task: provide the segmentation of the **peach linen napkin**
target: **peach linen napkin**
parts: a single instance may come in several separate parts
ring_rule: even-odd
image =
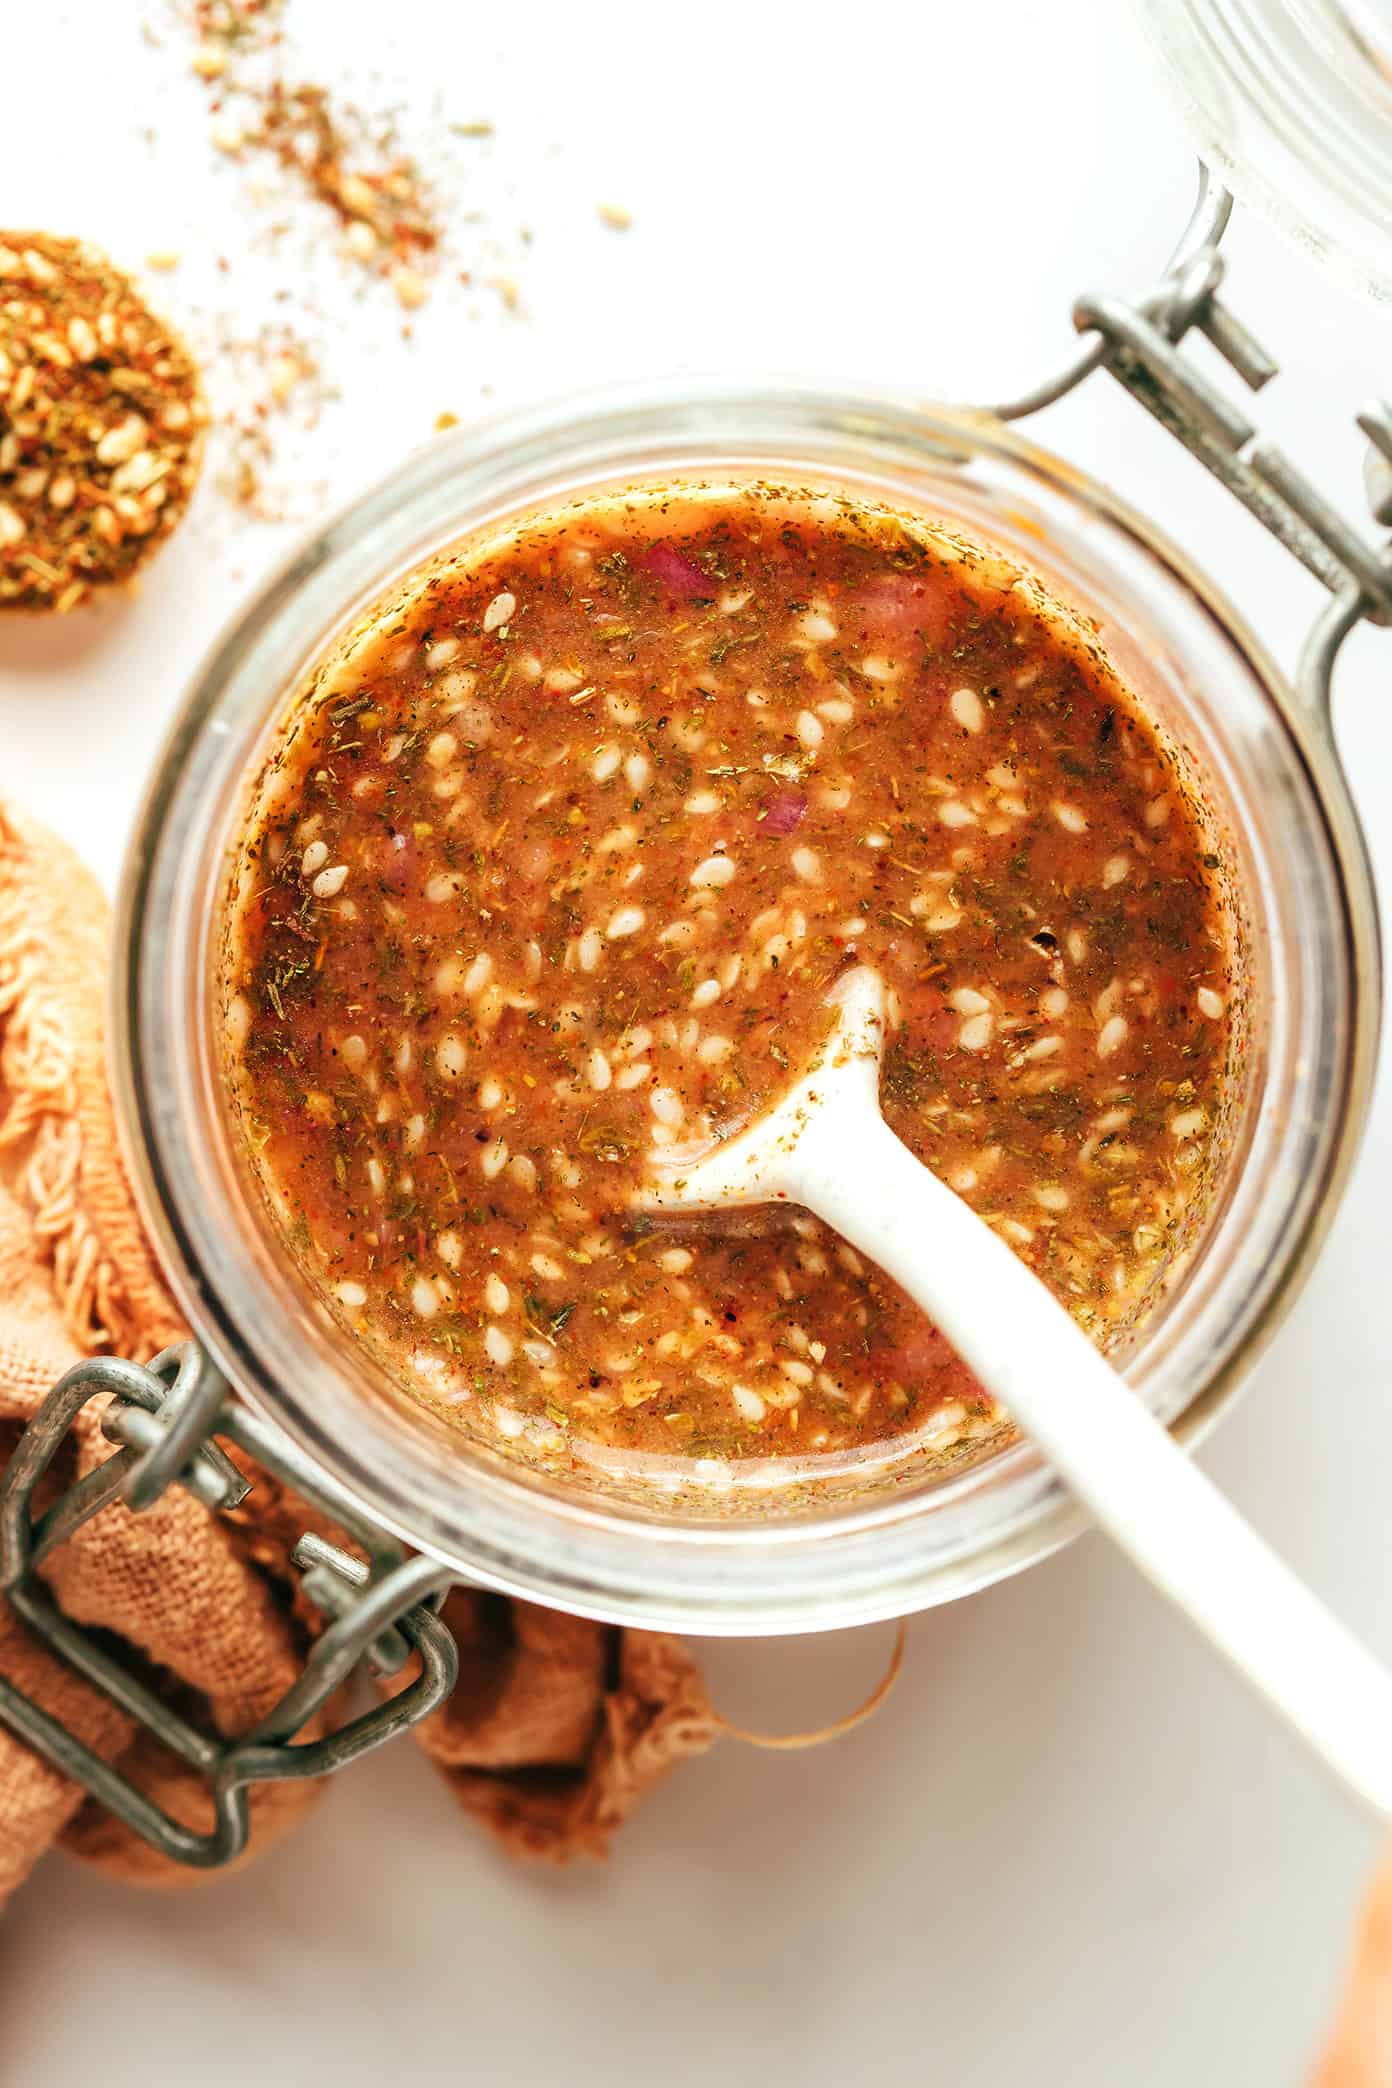
[[[185,1333],[144,1238],[123,1173],[104,1069],[102,1010],[110,924],[102,892],[68,848],[12,807],[0,805],[0,1460],[57,1379],[83,1354],[108,1352],[144,1361]],[[705,1750],[718,1728],[694,1662],[679,1640],[613,1629],[494,1596],[455,1591],[445,1613],[461,1647],[461,1680],[453,1696],[416,1734],[462,1804],[516,1852],[562,1860],[578,1852],[597,1855],[645,1791],[678,1759]],[[68,1616],[122,1638],[186,1705],[191,1694],[218,1729],[232,1735],[255,1723],[291,1683],[322,1620],[298,1591],[289,1548],[316,1517],[265,1474],[253,1473],[253,1491],[233,1518],[214,1516],[177,1486],[141,1515],[111,1506],[51,1556],[44,1573]],[[54,1842],[126,1879],[167,1885],[201,1876],[163,1860],[7,1733],[0,1729],[0,1900]],[[0,1601],[0,1671],[180,1817],[205,1826],[210,1812],[191,1773],[34,1640]],[[251,1854],[294,1823],[316,1792],[293,1782],[253,1790]],[[58,1460],[63,1484],[111,1454],[93,1401]]]
[[[1308,2088],[1392,2088],[1392,1857],[1385,1858],[1362,1904],[1353,1940],[1352,1961],[1329,2040]]]

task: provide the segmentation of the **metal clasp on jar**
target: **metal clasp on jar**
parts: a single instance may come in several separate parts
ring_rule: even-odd
[[[1318,617],[1303,650],[1296,680],[1314,711],[1326,716],[1333,661],[1346,635],[1361,620],[1392,626],[1392,559],[1387,541],[1370,542],[1335,510],[1314,485],[1180,347],[1190,330],[1200,331],[1249,391],[1256,392],[1278,373],[1278,364],[1219,297],[1226,269],[1220,245],[1232,211],[1232,198],[1201,166],[1198,195],[1190,220],[1155,289],[1133,302],[1110,296],[1084,296],[1074,304],[1073,321],[1085,341],[1065,368],[1017,399],[988,409],[1002,420],[1022,420],[1063,398],[1098,369],[1105,369],[1209,471],[1329,590],[1332,599]],[[1374,400],[1355,417],[1368,442],[1365,475],[1370,506],[1378,523],[1392,523],[1392,405]]]
[[[0,1678],[0,1722],[162,1854],[181,1864],[208,1869],[232,1860],[248,1840],[250,1786],[275,1779],[320,1777],[346,1765],[424,1718],[450,1695],[458,1675],[457,1648],[434,1608],[452,1579],[445,1567],[405,1550],[373,1525],[288,1442],[234,1402],[224,1379],[206,1355],[191,1343],[164,1351],[147,1367],[108,1357],[84,1361],[65,1374],[26,1429],[0,1483],[0,1587],[29,1628],[69,1665],[196,1771],[206,1784],[214,1816],[213,1829],[202,1834],[173,1818],[9,1681]],[[183,1717],[101,1641],[64,1616],[38,1573],[43,1561],[78,1529],[117,1500],[138,1514],[177,1483],[218,1514],[238,1508],[251,1486],[217,1439],[232,1443],[348,1533],[367,1556],[360,1559],[308,1532],[292,1551],[307,1594],[331,1620],[308,1654],[303,1673],[254,1729],[231,1739]],[[34,1512],[35,1491],[81,1409],[98,1395],[112,1398],[102,1430],[119,1448],[39,1515]],[[362,1662],[380,1676],[398,1673],[415,1657],[421,1671],[405,1689],[315,1740],[295,1739]]]

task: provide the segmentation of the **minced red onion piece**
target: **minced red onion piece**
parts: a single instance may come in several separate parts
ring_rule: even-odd
[[[714,592],[712,581],[700,568],[669,544],[659,543],[652,546],[643,557],[642,564],[671,593],[682,598],[709,596]]]
[[[807,808],[807,798],[803,793],[791,790],[777,792],[766,802],[762,824],[766,832],[775,836],[788,836],[800,825]]]

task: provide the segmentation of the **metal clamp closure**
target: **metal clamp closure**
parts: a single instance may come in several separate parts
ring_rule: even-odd
[[[1199,330],[1250,391],[1257,392],[1277,373],[1278,363],[1218,297],[1226,263],[1218,248],[1231,215],[1232,198],[1201,169],[1198,200],[1188,226],[1155,290],[1134,302],[1110,296],[1084,296],[1074,305],[1074,324],[1088,340],[1063,371],[1015,401],[991,409],[1002,419],[1019,420],[1066,396],[1099,367],[1106,370],[1236,497],[1330,592],[1332,599],[1318,618],[1304,649],[1297,678],[1309,701],[1324,709],[1335,655],[1346,634],[1360,620],[1392,626],[1392,541],[1368,539],[1342,517],[1311,482],[1179,346],[1191,330]],[[1365,475],[1371,510],[1378,523],[1392,523],[1392,406],[1379,399],[1355,416],[1369,444]]]
[[[422,1719],[448,1696],[457,1680],[458,1649],[433,1607],[453,1578],[437,1561],[408,1555],[374,1526],[288,1443],[231,1400],[226,1383],[207,1357],[191,1343],[162,1353],[147,1368],[117,1359],[92,1359],[69,1370],[30,1422],[0,1483],[0,1588],[31,1630],[68,1664],[199,1773],[207,1785],[215,1824],[203,1834],[176,1820],[12,1684],[0,1677],[0,1722],[166,1857],[204,1869],[230,1861],[247,1843],[249,1786],[274,1779],[319,1777],[341,1767]],[[38,1573],[43,1561],[80,1527],[116,1500],[139,1513],[176,1482],[217,1513],[236,1508],[250,1486],[215,1438],[233,1442],[347,1532],[367,1556],[361,1560],[311,1533],[302,1537],[291,1556],[304,1571],[303,1588],[331,1621],[311,1648],[302,1675],[254,1729],[234,1739],[210,1732],[181,1715],[102,1642],[64,1617]],[[114,1396],[102,1430],[120,1448],[36,1516],[33,1495],[80,1410],[97,1395]],[[415,1655],[421,1672],[403,1691],[313,1741],[294,1740],[364,1659],[377,1673],[396,1673]]]

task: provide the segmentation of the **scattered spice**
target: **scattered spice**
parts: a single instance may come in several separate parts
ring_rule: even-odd
[[[313,428],[328,394],[313,347],[284,323],[276,323],[249,339],[223,330],[215,340],[214,359],[227,402],[216,418],[216,482],[218,490],[252,520],[285,520],[285,497],[275,484],[277,422],[292,416],[302,427]]]
[[[277,62],[279,0],[195,0],[192,25],[199,39],[190,66],[215,95],[212,139],[218,149],[236,158],[250,151],[267,154],[339,220],[345,257],[388,280],[404,307],[419,307],[428,292],[422,266],[439,245],[440,229],[431,192],[411,157],[401,148],[388,121],[365,114],[322,84],[287,82]]]
[[[99,588],[124,583],[176,525],[198,477],[207,415],[196,364],[178,337],[152,315],[130,282],[98,249],[83,242],[35,232],[0,233],[0,608],[69,612]]]
[[[403,304],[420,304],[427,293],[420,263],[439,246],[439,231],[428,190],[413,161],[357,111],[337,105],[324,86],[290,86],[274,78],[264,90],[248,90],[254,113],[244,132],[246,145],[268,151],[334,213],[345,231],[345,250],[350,257],[387,275]]]

